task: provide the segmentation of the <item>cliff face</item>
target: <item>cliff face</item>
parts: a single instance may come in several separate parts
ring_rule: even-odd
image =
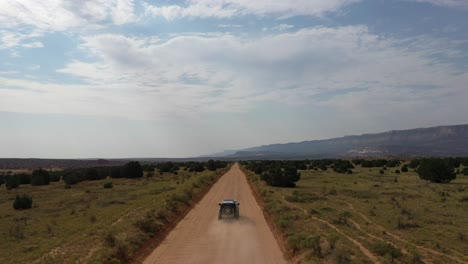
[[[457,125],[455,126],[446,126],[395,131],[373,134],[367,134],[356,136],[348,136],[333,139],[308,141],[293,143],[268,145],[246,149],[234,154],[234,156],[243,156],[248,154],[251,156],[268,156],[268,152],[277,155],[294,155],[298,156],[311,155],[342,156],[380,156],[384,155],[407,156],[468,156],[468,125]]]

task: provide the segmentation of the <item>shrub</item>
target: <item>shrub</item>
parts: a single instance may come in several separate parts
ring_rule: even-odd
[[[97,169],[95,168],[87,168],[85,172],[85,178],[88,180],[100,180],[101,178]]]
[[[408,166],[407,165],[403,165],[401,169],[401,172],[408,172]]]
[[[463,170],[461,172],[463,175],[468,176],[468,168],[463,168]]]
[[[301,239],[298,235],[292,235],[287,238],[286,244],[288,248],[289,249],[294,252],[295,252],[300,249]]]
[[[168,161],[170,162],[166,162],[158,163],[156,166],[156,167],[161,174],[166,173],[164,172],[172,173],[178,170],[178,165],[177,167],[175,163]]]
[[[387,164],[387,160],[383,159],[379,159],[377,160],[364,160],[361,164],[361,166],[366,168],[377,167],[382,167],[386,165]]]
[[[50,173],[49,171],[50,177],[50,182],[57,182],[61,180],[64,173],[63,171],[51,171]]]
[[[129,259],[129,247],[127,243],[123,241],[117,239],[115,249],[113,253],[113,257],[114,255],[120,262],[118,263],[127,263]]]
[[[395,172],[396,174],[400,174],[400,170],[397,169]]]
[[[66,185],[73,185],[78,183],[82,180],[80,180],[80,176],[77,171],[68,171],[64,173],[63,179]]]
[[[318,256],[322,256],[322,252],[320,242],[321,236],[319,235],[312,235],[314,236],[309,236],[302,241],[304,248],[311,249],[317,257]]]
[[[12,190],[10,189],[18,188],[20,184],[20,179],[15,175],[5,176],[5,185],[7,190]]]
[[[13,204],[13,208],[16,210],[25,209],[30,209],[32,206],[32,198],[30,195],[24,194],[22,195],[17,195]]]
[[[31,184],[31,174],[23,173],[18,174],[14,175],[19,178],[19,180],[20,184]]]
[[[143,177],[143,170],[139,162],[135,161],[131,161],[124,165],[122,172],[123,173],[123,177],[128,178],[139,178]]]
[[[111,182],[107,182],[103,184],[103,188],[113,188],[113,183]]]
[[[215,161],[210,159],[206,164],[207,169],[211,171],[214,171],[219,168],[225,168],[227,166],[227,162],[223,161]]]
[[[189,171],[192,172],[201,172],[205,170],[205,168],[202,163],[196,162],[192,162],[188,164]]]
[[[386,167],[396,167],[400,165],[400,160],[391,160],[387,162]]]
[[[118,166],[117,166],[110,168],[110,177],[113,178],[119,178],[123,177],[122,174],[122,168]]]
[[[335,262],[338,264],[347,264],[352,262],[353,256],[353,252],[347,249],[338,248],[336,251],[335,256]]]
[[[395,247],[391,244],[384,242],[378,242],[372,246],[372,251],[381,256],[389,256],[393,259],[400,257],[402,254],[401,250]]]
[[[453,167],[450,166],[447,161],[442,159],[432,158],[430,159],[425,159],[420,162],[417,172],[420,178],[435,183],[447,183],[456,178]]]
[[[31,176],[31,185],[36,186],[44,185],[48,185],[50,182],[50,176],[49,172],[43,169],[36,169],[38,170],[34,170]]]
[[[268,185],[278,187],[295,187],[295,182],[297,182],[300,178],[300,174],[295,167],[290,167],[282,169],[278,167],[275,168],[271,169],[267,172],[266,172],[261,175],[261,179],[267,183]]]
[[[354,167],[351,162],[346,160],[347,161],[341,160],[337,160],[333,165],[333,170],[338,173],[343,173],[343,174],[348,172],[349,171],[354,168]]]
[[[334,223],[339,224],[343,224],[348,225],[348,220],[352,215],[349,211],[345,211],[341,213],[340,213],[338,217],[334,222]]]
[[[334,249],[336,244],[340,237],[336,234],[333,234],[329,236],[328,239],[331,249]]]
[[[152,210],[149,213],[148,211],[144,218],[137,220],[134,224],[135,226],[145,233],[152,234],[156,233],[158,231],[162,228],[163,224],[159,221],[157,217]]]
[[[382,168],[379,172],[380,174],[384,174],[384,170]]]

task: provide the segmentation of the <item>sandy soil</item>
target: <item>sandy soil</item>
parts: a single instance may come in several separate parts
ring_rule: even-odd
[[[154,263],[223,263],[228,264],[233,263],[266,263],[270,264],[277,263],[287,263],[264,217],[260,208],[251,191],[244,175],[236,164],[223,176],[219,180],[206,195],[187,215],[166,238],[148,257],[143,263],[147,264]],[[237,199],[240,204],[240,219],[226,219],[218,220],[218,203],[223,199]]]

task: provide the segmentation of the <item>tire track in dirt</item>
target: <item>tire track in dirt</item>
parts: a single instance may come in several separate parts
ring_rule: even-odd
[[[450,259],[457,262],[462,263],[467,263],[467,262],[458,258],[438,251],[428,248],[427,247],[415,244],[409,241],[404,239],[397,235],[391,232],[382,226],[379,225],[373,222],[363,214],[355,209],[353,204],[346,201],[341,201],[347,204],[351,210],[355,212],[360,216],[367,222],[373,225],[393,238],[398,241],[408,245],[411,245],[423,251],[425,251],[424,252],[427,258],[428,253],[435,255],[442,256]],[[461,254],[460,253],[455,251],[455,253]],[[425,260],[426,263],[430,260]]]
[[[165,239],[146,259],[143,263],[147,264],[160,263],[168,264],[173,263],[224,263],[228,264],[241,263],[287,263],[274,236],[267,223],[260,208],[251,191],[245,175],[241,171],[237,163],[226,174],[222,176],[205,196],[177,225]],[[237,199],[240,204],[240,219],[226,219],[218,220],[218,203],[223,199]]]
[[[311,216],[311,218],[322,223],[323,223],[333,229],[340,234],[346,238],[359,248],[362,253],[374,263],[380,263],[380,262],[376,256],[368,249],[358,241],[352,238],[346,234],[340,229],[335,225],[323,219],[313,216]],[[308,214],[306,209],[287,201],[284,196],[282,196],[282,200],[287,204],[293,207],[301,210],[306,214]]]

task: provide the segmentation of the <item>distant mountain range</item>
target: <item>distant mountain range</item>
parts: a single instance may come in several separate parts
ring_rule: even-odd
[[[373,134],[367,134],[343,137],[324,140],[316,140],[293,143],[267,145],[234,151],[228,151],[211,155],[215,157],[227,159],[303,159],[355,157],[387,157],[396,156],[400,157],[431,156],[468,156],[468,125],[455,125],[453,126],[444,126],[393,131]]]
[[[435,157],[460,156],[468,157],[468,125],[444,126],[406,130],[392,131],[381,133],[352,136],[322,140],[316,140],[293,143],[267,145],[239,150],[227,150],[223,152],[200,157],[176,158],[137,158],[115,159],[30,159],[0,158],[0,170],[16,169],[55,168],[70,168],[104,166],[114,166],[121,165],[131,160],[137,160],[143,163],[148,163],[170,161],[205,161],[209,159],[234,160],[290,159],[311,159],[364,157],[368,158],[385,157],[426,157],[431,156]]]

